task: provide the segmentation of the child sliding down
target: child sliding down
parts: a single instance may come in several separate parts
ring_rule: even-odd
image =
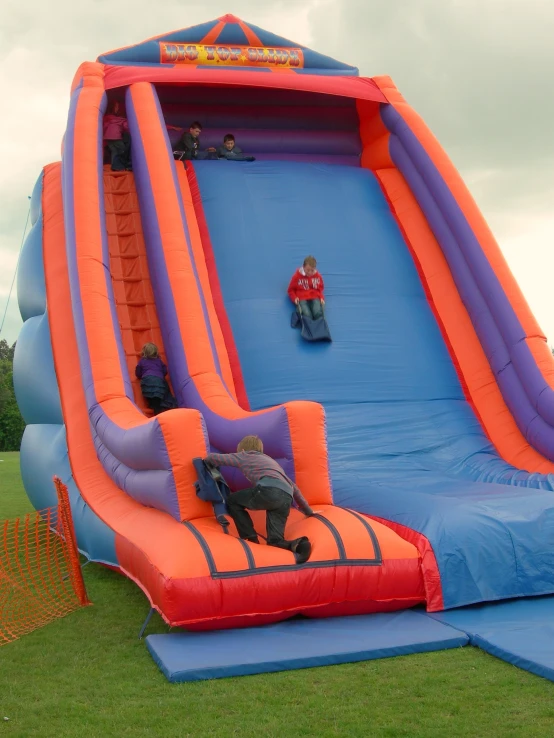
[[[324,294],[324,281],[317,269],[317,263],[315,257],[308,256],[304,259],[303,266],[296,270],[291,280],[287,291],[291,300],[301,311],[304,316],[316,320],[323,317],[323,306],[325,305]]]

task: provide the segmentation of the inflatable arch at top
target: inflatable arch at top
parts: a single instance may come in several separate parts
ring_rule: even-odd
[[[21,451],[22,476],[28,495],[37,509],[53,503],[53,473],[69,485],[80,549],[91,559],[113,567],[135,581],[169,624],[205,629],[271,622],[300,613],[312,617],[394,610],[425,602],[430,612],[476,602],[554,592],[554,462],[554,372],[546,342],[467,188],[435,138],[387,77],[362,78],[354,68],[229,15],[101,55],[95,63],[84,62],[75,74],[61,161],[44,167],[32,195],[32,228],[22,253],[18,290],[23,325],[15,358],[15,390],[27,425]],[[297,567],[289,551],[244,542],[220,528],[209,505],[195,497],[193,459],[213,450],[232,452],[241,436],[255,432],[320,512],[314,519],[292,512],[286,535],[309,535],[314,547],[309,563]],[[292,271],[312,252],[325,278],[327,315],[334,342],[308,345],[291,328],[286,287]],[[133,372],[143,343],[155,342],[166,360],[179,407],[152,418],[147,412]],[[203,122],[202,147],[217,145],[229,131],[256,162],[174,161],[171,146],[194,119]],[[133,172],[112,172],[104,162],[102,123],[108,104],[123,104],[131,133]],[[228,474],[234,489],[245,482]]]

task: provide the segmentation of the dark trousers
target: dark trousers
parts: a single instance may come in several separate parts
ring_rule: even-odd
[[[130,137],[126,135],[125,140],[110,140],[106,141],[106,144],[110,153],[111,167],[112,171],[123,171],[127,169],[131,166],[130,151]]]
[[[231,494],[227,502],[229,513],[236,525],[239,535],[243,539],[252,539],[257,537],[251,518],[247,510],[266,510],[267,544],[290,550],[293,543],[285,540],[284,535],[285,527],[292,503],[292,497],[286,492],[278,488],[269,487],[257,485],[256,487],[244,489]]]
[[[155,415],[161,414],[162,410],[162,402],[163,402],[162,398],[154,397],[145,398],[147,404],[150,409],[153,410]]]
[[[307,317],[316,320],[323,316],[323,309],[321,301],[318,299],[314,299],[310,300],[300,300],[299,304],[302,314]]]
[[[155,415],[170,409],[176,408],[177,404],[175,399],[171,392],[167,381],[158,377],[148,376],[141,379],[141,390],[143,397],[151,410],[153,410]]]

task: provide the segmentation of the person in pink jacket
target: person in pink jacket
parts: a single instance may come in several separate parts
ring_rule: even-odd
[[[103,124],[103,135],[104,143],[110,152],[111,166],[112,171],[132,171],[130,152],[131,144],[128,122],[126,118],[121,113],[120,104],[116,100],[111,107],[111,112],[104,115]]]

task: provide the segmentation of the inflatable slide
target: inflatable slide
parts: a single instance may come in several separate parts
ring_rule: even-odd
[[[404,609],[424,602],[430,612],[472,603],[554,592],[554,371],[549,348],[478,209],[446,154],[388,77],[361,78],[356,69],[229,15],[101,55],[96,62],[84,62],[75,75],[61,162],[45,166],[32,195],[32,229],[22,252],[18,288],[23,325],[15,357],[16,393],[27,425],[21,451],[22,474],[27,493],[37,509],[53,503],[53,473],[69,485],[79,547],[92,560],[115,568],[136,582],[168,624],[202,630],[274,622],[299,614],[322,617]],[[298,566],[289,551],[239,540],[233,525],[226,534],[209,505],[195,495],[193,458],[234,451],[240,438],[258,434],[267,453],[279,461],[319,514],[309,518],[293,510],[287,526],[287,537],[309,536],[314,550],[308,562]],[[307,254],[314,254],[326,282],[326,315],[334,342],[308,344],[290,326],[292,306],[285,292],[291,276]],[[179,408],[153,416],[144,403],[134,371],[144,343],[154,341],[166,363]],[[179,137],[196,119],[202,122],[201,149],[220,145],[228,132],[255,161],[175,160],[172,151]],[[132,145],[132,171],[111,171],[103,141],[103,115],[117,102],[127,118]],[[245,480],[223,469],[230,487],[239,489]],[[255,523],[264,532],[263,513]]]

